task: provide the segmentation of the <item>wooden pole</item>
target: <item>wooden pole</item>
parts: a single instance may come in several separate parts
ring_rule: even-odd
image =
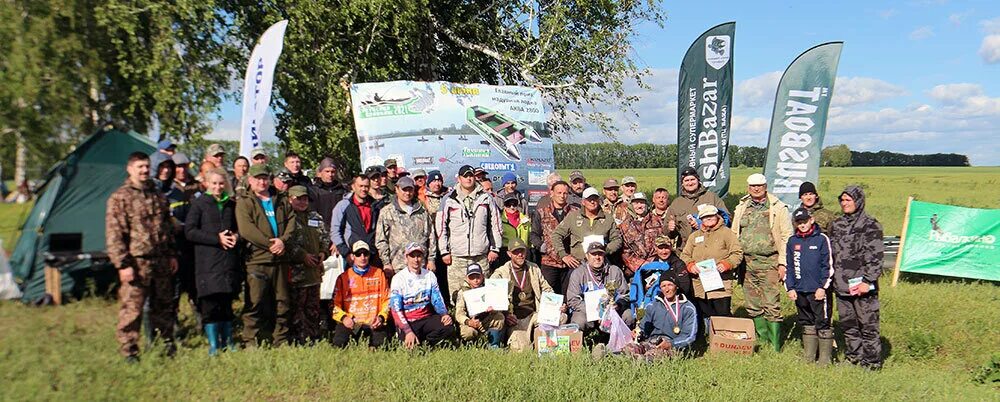
[[[897,285],[900,274],[900,266],[903,254],[910,212],[910,206],[915,197],[909,196],[906,205],[899,246],[898,247],[896,260],[894,270],[891,286],[894,287]]]
[[[47,294],[51,295],[54,305],[61,305],[61,273],[58,268],[47,266],[44,267],[45,281],[45,289]]]

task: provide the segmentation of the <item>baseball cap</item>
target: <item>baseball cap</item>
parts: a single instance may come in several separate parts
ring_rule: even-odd
[[[255,158],[258,156],[265,156],[266,158],[267,154],[263,148],[254,148],[251,152],[251,159]]]
[[[473,263],[469,265],[468,264],[466,271],[466,277],[468,277],[474,275],[483,275],[483,270],[482,268],[479,264]]]
[[[209,145],[206,151],[206,156],[214,156],[220,154],[225,154],[225,151],[221,145],[217,143],[214,143]]]
[[[624,176],[621,182],[622,187],[623,186],[629,184],[637,184],[637,182],[635,178],[631,176]]]
[[[250,177],[263,176],[261,175],[270,176],[270,171],[266,165],[260,164],[258,165],[253,165],[249,167],[248,174]]]
[[[502,176],[501,183],[504,184],[511,182],[515,182],[516,184],[517,178],[517,177],[515,173],[511,172],[507,172]]]
[[[370,166],[365,169],[363,175],[370,178],[379,176],[380,174],[378,170],[375,166]]]
[[[582,197],[583,199],[587,199],[591,197],[598,197],[600,196],[598,192],[595,188],[591,187],[589,187],[583,191]]]
[[[384,167],[387,168],[397,167],[397,163],[396,159],[386,159],[383,164]]]
[[[476,175],[478,175],[483,174],[483,175],[487,174],[487,172],[484,168],[480,167],[476,167],[473,169],[473,173]]]
[[[428,174],[427,182],[431,182],[437,180],[442,180],[443,182],[443,176],[440,171],[436,170],[431,170]]]
[[[423,253],[425,251],[423,245],[415,242],[411,242],[406,245],[406,246],[404,250],[404,254],[408,256],[412,254],[414,252],[419,251]]]
[[[606,251],[606,246],[601,242],[595,242],[597,241],[590,243],[587,248],[587,254],[593,254],[597,252],[599,252],[603,255]]]
[[[413,188],[415,187],[415,183],[412,177],[407,176],[399,179],[396,184],[396,188],[404,189],[405,188],[410,187],[408,188]]]
[[[702,204],[697,206],[698,212],[698,218],[703,218],[708,216],[717,215],[719,212],[715,206],[707,204]]]
[[[801,207],[794,211],[793,216],[793,221],[798,222],[806,221],[811,218],[811,214],[809,210],[805,208]]]
[[[412,175],[404,168],[406,167],[397,167],[397,176],[400,177],[404,177]]]
[[[296,185],[288,188],[288,193],[289,197],[294,198],[305,196],[309,195],[306,187],[300,185]]]
[[[755,173],[750,175],[747,179],[747,185],[766,185],[767,181],[766,177],[762,174],[758,173]]]
[[[275,176],[279,181],[286,182],[291,182],[295,181],[290,171],[286,168],[282,168]]]
[[[656,237],[654,241],[656,246],[665,245],[670,246],[672,249],[673,245],[673,240],[669,237],[665,235],[660,235]]]
[[[520,202],[520,200],[518,197],[518,193],[514,192],[509,192],[511,193],[505,193],[502,198],[502,202],[505,204],[509,201],[515,201]]]
[[[352,244],[352,252],[357,252],[360,250],[370,251],[370,247],[369,246],[365,241],[359,240]]]
[[[415,178],[418,177],[426,177],[427,175],[426,171],[423,169],[416,169],[412,171],[411,176]]]
[[[174,145],[172,141],[168,139],[164,139],[158,143],[158,150],[165,150],[171,148],[176,146]]]
[[[616,179],[612,178],[609,178],[605,180],[603,184],[603,188],[606,189],[616,188],[620,187]]]
[[[694,168],[689,166],[682,170],[681,177],[682,179],[688,176],[693,176],[700,179],[700,178],[697,172]]]
[[[571,183],[576,180],[585,180],[585,178],[581,171],[577,170],[573,170],[575,171],[572,171],[569,177]]]
[[[637,201],[648,202],[648,200],[644,194],[645,193],[639,192],[635,192],[637,193],[634,193],[631,201]]]
[[[468,165],[464,165],[459,168],[458,173],[459,176],[464,176],[468,174],[475,174],[475,170],[472,166]]]
[[[187,166],[186,165],[190,164],[190,159],[183,153],[179,152],[174,154],[171,158],[175,164],[179,166],[183,165]]]
[[[526,249],[527,247],[523,240],[520,239],[515,237],[510,240],[507,247],[508,251],[513,251],[521,249]]]

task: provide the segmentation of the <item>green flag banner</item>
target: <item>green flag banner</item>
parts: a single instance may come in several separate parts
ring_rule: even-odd
[[[732,113],[733,73],[733,47],[736,22],[728,22],[709,29],[696,39],[685,55],[679,71],[678,126],[678,144],[677,193],[680,194],[680,175],[685,168],[692,167],[698,172],[704,186],[722,197],[728,192],[730,177],[730,163],[728,151]]]
[[[1000,246],[997,242],[1000,237],[1000,209],[982,209],[959,207],[911,200],[908,215],[904,224],[904,237],[901,245],[897,271],[915,273],[1000,281]]]
[[[809,181],[817,185],[821,158],[821,151],[827,123],[827,118],[843,42],[829,42],[814,47],[804,52],[789,65],[779,83],[772,117],[769,140],[764,172],[768,183],[768,191],[793,208],[799,205],[798,190],[803,181]]]

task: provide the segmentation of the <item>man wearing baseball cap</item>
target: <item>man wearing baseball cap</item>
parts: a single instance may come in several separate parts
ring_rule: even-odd
[[[570,322],[577,325],[582,330],[592,331],[597,328],[597,321],[588,321],[584,296],[586,292],[604,289],[608,290],[608,296],[623,319],[630,327],[634,324],[634,318],[630,309],[629,283],[619,267],[611,264],[607,261],[605,245],[598,241],[588,243],[586,251],[586,259],[580,266],[571,273],[566,295],[567,304],[570,311]]]
[[[291,303],[291,317],[292,337],[298,343],[309,343],[319,341],[322,337],[321,323],[320,286],[324,269],[323,263],[329,252],[329,236],[327,232],[327,226],[323,224],[321,216],[310,208],[310,200],[307,188],[296,184],[288,189],[288,195],[292,208],[295,212],[296,227],[290,249],[291,266],[289,279]]]
[[[224,163],[225,151],[221,145],[217,143],[213,143],[208,146],[205,152],[203,160],[206,162],[210,162],[217,168],[224,168]]]
[[[170,139],[164,139],[158,143],[157,150],[149,155],[150,159],[150,168],[155,174],[160,164],[167,160],[170,160],[176,151],[176,146]]]
[[[631,201],[632,197],[633,197],[637,190],[637,182],[634,176],[626,176],[622,178],[620,183],[622,192],[621,197],[625,202]]]
[[[466,269],[466,279],[458,293],[455,311],[460,336],[464,342],[473,342],[484,337],[488,338],[489,343],[492,348],[498,348],[502,346],[504,328],[506,323],[504,312],[489,309],[472,316],[469,315],[466,299],[466,292],[483,287],[485,279],[483,268],[476,264],[470,264]]]
[[[676,223],[673,231],[667,234],[673,238],[682,240],[678,247],[683,246],[683,242],[688,239],[693,230],[697,230],[698,221],[697,217],[699,205],[705,204],[714,206],[721,214],[724,225],[728,220],[729,212],[722,199],[715,193],[703,186],[696,170],[691,167],[687,167],[681,171],[678,194],[670,204],[667,211],[667,216],[673,216]]]
[[[793,232],[788,206],[767,191],[767,180],[763,174],[755,173],[747,177],[748,195],[742,197],[735,210],[732,229],[737,236],[743,249],[746,266],[746,275],[743,285],[745,293],[747,313],[754,321],[758,339],[769,341],[776,351],[780,351],[781,345],[780,325],[783,318],[781,312],[780,297],[783,292],[782,282],[785,278],[786,262],[786,242]]]
[[[402,250],[409,242],[416,242],[428,250],[426,268],[431,271],[435,271],[434,259],[436,258],[436,238],[433,221],[430,214],[421,203],[417,202],[415,194],[416,188],[414,181],[411,177],[402,177],[397,182],[395,186],[396,197],[390,198],[389,204],[380,211],[375,233],[375,248],[384,264],[383,268],[387,277],[391,278],[398,271],[404,269],[406,260]]]
[[[384,170],[383,170],[386,175],[387,180],[383,185],[385,193],[390,194],[394,193],[395,185],[399,177],[398,163],[396,159],[390,159],[392,158],[384,160],[383,165]]]
[[[508,241],[506,249],[509,261],[497,269],[491,278],[508,280],[508,296],[511,308],[506,314],[507,322],[508,344],[511,350],[516,351],[532,350],[534,337],[533,331],[537,326],[536,314],[541,307],[542,293],[554,293],[553,289],[544,278],[538,265],[527,260],[527,245],[520,239],[515,238]],[[567,321],[564,314],[561,322]],[[560,308],[565,312],[565,304]]]
[[[601,203],[601,208],[605,215],[612,216],[615,218],[616,224],[622,223],[623,219],[615,215],[618,207],[624,202],[618,195],[619,187],[617,180],[613,178],[607,178],[603,184],[603,199]]]
[[[570,204],[581,205],[584,190],[591,187],[587,182],[585,177],[580,170],[575,170],[570,173],[569,179],[570,189],[571,191],[568,199]]]
[[[703,318],[701,330],[704,335],[710,316],[732,316],[731,305],[732,292],[735,282],[735,270],[743,259],[743,251],[734,232],[724,225],[718,209],[714,205],[703,204],[698,207],[698,217],[701,221],[700,229],[694,231],[685,242],[680,258],[687,263],[687,271],[692,277],[692,286],[699,317]],[[697,263],[709,260],[714,261],[723,283],[723,289],[706,290],[700,279]]]
[[[484,268],[499,258],[499,253],[502,243],[500,213],[492,195],[484,191],[476,182],[475,169],[469,165],[463,165],[458,172],[458,185],[442,200],[443,204],[439,211],[436,224],[438,239],[438,251],[442,256],[442,260],[448,267],[448,282],[450,301],[455,304],[458,291],[464,281],[465,268],[474,262]]]
[[[789,299],[793,301],[797,310],[797,323],[802,326],[803,362],[810,363],[818,362],[821,367],[830,364],[832,357],[832,349],[834,334],[831,324],[833,307],[832,294],[828,295],[833,279],[832,257],[830,240],[817,224],[807,208],[801,206],[793,214],[796,233],[787,242],[786,263],[789,268],[784,283]]]
[[[411,176],[415,183],[416,197],[417,201],[426,206],[426,194],[427,172],[423,169],[415,169],[411,172]]]
[[[353,264],[336,279],[332,309],[332,319],[337,322],[332,341],[333,345],[343,348],[352,340],[364,336],[369,336],[368,344],[370,348],[380,348],[390,336],[388,322],[390,312],[388,284],[382,270],[369,264],[371,253],[369,245],[363,241],[356,241],[352,246]]]
[[[600,238],[602,243],[606,245],[605,253],[615,254],[622,246],[621,233],[612,217],[605,214],[600,207],[600,196],[595,188],[590,187],[583,192],[582,209],[572,212],[561,222],[552,235],[552,243],[565,266],[571,269],[581,266],[585,260],[584,240],[588,238]],[[572,275],[569,281],[572,282]]]
[[[266,165],[268,160],[268,155],[264,149],[259,147],[253,149],[250,154],[251,156],[251,165]]]
[[[454,333],[453,322],[439,288],[434,274],[425,269],[425,254],[424,246],[414,241],[405,246],[406,269],[400,271],[392,279],[390,289],[390,309],[398,331],[403,339],[404,348],[411,349],[420,344],[426,344],[433,346],[449,339]]]

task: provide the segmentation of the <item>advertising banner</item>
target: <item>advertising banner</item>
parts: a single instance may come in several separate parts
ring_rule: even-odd
[[[440,170],[447,186],[453,186],[458,169],[465,164],[485,169],[494,183],[494,191],[501,190],[501,177],[508,172],[516,174],[519,189],[527,196],[530,206],[547,193],[545,177],[555,171],[551,136],[547,131],[541,92],[534,88],[441,82],[394,81],[390,82],[355,84],[351,86],[351,98],[360,151],[362,168],[383,163],[385,159],[396,159],[399,166],[411,171],[415,169]]]
[[[283,48],[283,38],[288,21],[282,20],[269,27],[261,37],[251,54],[245,76],[242,101],[242,111],[239,154],[249,158],[252,150],[261,146],[261,126],[271,98],[275,66]]]
[[[908,208],[909,212],[904,223],[904,233],[898,257],[898,271],[903,272],[1000,281],[1000,243],[1000,209],[981,209],[961,207],[917,201],[911,201]]]

